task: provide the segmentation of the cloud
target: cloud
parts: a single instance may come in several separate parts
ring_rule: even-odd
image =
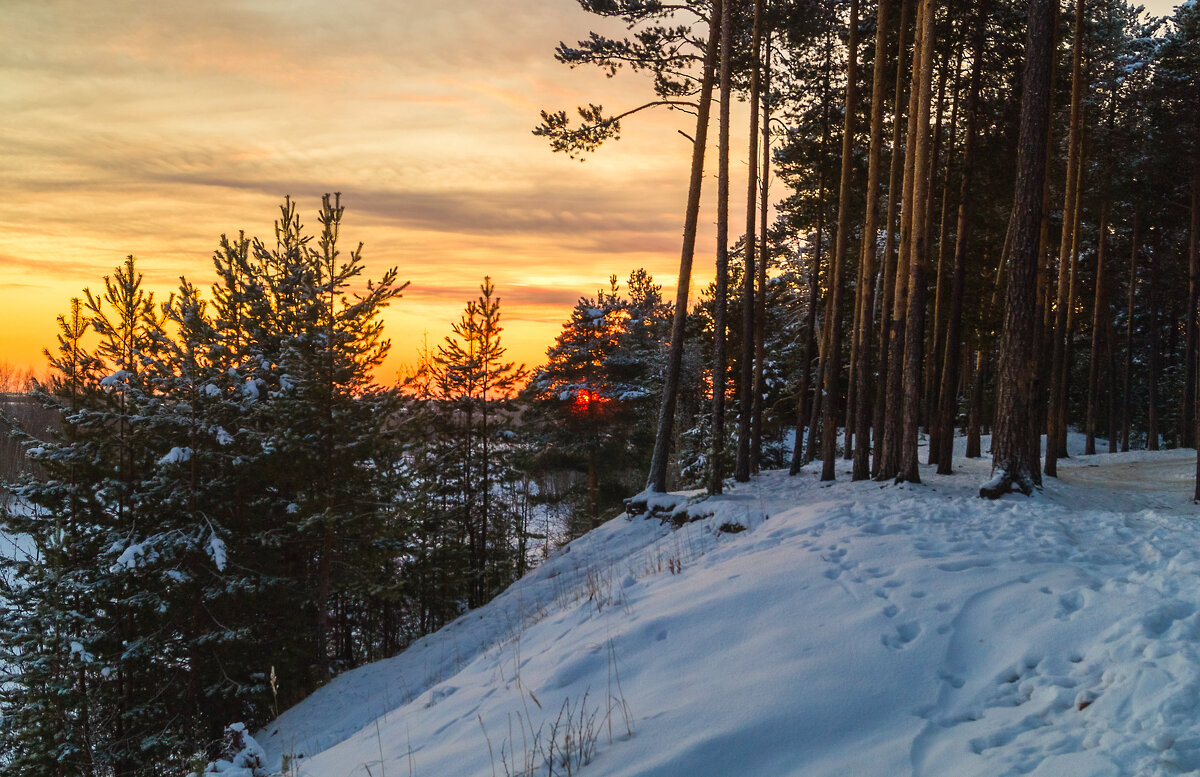
[[[0,5],[0,194],[6,202],[0,221],[6,240],[0,271],[11,284],[45,284],[47,321],[61,303],[61,291],[95,283],[127,254],[138,255],[148,283],[169,291],[180,273],[207,284],[218,235],[239,230],[269,239],[282,195],[296,196],[305,222],[314,227],[319,194],[340,189],[347,208],[346,240],[365,240],[369,274],[394,263],[413,284],[393,314],[409,328],[408,311],[421,310],[422,324],[436,329],[456,317],[484,274],[492,274],[513,320],[513,337],[542,350],[578,297],[637,265],[673,275],[677,259],[689,149],[674,131],[687,116],[647,113],[626,124],[622,141],[580,164],[551,153],[531,132],[539,110],[597,101],[613,107],[641,101],[648,89],[645,79],[568,69],[552,60],[556,43],[584,38],[591,28],[622,34],[620,24],[591,17],[570,2],[468,0],[432,4],[422,0],[349,0],[336,4],[299,0],[284,7],[264,0],[108,0],[8,0]],[[18,325],[0,310],[0,330]]]

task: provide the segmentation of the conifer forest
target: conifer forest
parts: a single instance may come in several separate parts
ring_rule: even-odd
[[[1198,447],[1200,429],[1200,7],[1190,0],[1162,19],[1125,0],[578,0],[602,32],[543,53],[565,66],[631,77],[641,90],[625,105],[548,106],[528,119],[546,154],[621,158],[620,133],[651,112],[670,112],[691,149],[686,202],[663,203],[681,222],[678,278],[652,277],[643,267],[605,266],[578,298],[540,364],[517,364],[505,346],[505,289],[486,277],[401,376],[380,373],[391,344],[381,316],[413,295],[402,266],[368,273],[371,246],[356,242],[354,189],[326,195],[313,214],[282,198],[271,235],[215,234],[209,275],[183,279],[166,298],[146,290],[142,274],[153,261],[112,246],[113,270],[64,303],[43,376],[0,374],[0,531],[13,548],[0,553],[0,772],[13,777],[142,777],[195,774],[221,753],[228,724],[263,725],[343,671],[390,656],[490,600],[569,541],[666,491],[718,494],[763,472],[819,464],[822,481],[846,476],[892,484],[956,472],[954,439],[966,437],[965,457],[990,459],[992,479],[971,486],[983,498],[1033,494],[1058,473],[1070,429],[1086,435],[1086,454]]]

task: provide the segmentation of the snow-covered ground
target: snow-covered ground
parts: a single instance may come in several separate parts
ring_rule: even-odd
[[[846,462],[836,485],[821,485],[811,467],[795,479],[776,471],[691,509],[709,517],[674,530],[655,521],[615,519],[564,549],[501,596],[393,658],[346,673],[257,734],[276,770],[288,754],[292,773],[314,777],[495,777],[533,767],[547,775],[546,756],[555,754],[554,774],[613,777],[837,776],[1168,775],[1200,771],[1200,511],[1191,501],[1194,451],[1077,456],[1060,464],[1062,477],[1033,498],[978,499],[974,493],[988,477],[988,461],[959,462],[959,475],[941,477],[923,469],[924,486],[850,483]],[[563,750],[592,756],[588,765],[563,764]],[[748,528],[738,534],[717,531],[734,522]]]

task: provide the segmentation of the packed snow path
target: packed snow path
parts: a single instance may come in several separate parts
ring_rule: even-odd
[[[616,776],[845,775],[1059,776],[1200,774],[1200,516],[1189,500],[1195,453],[1173,451],[1070,458],[1059,463],[1063,475],[1035,496],[986,501],[973,496],[989,474],[987,461],[961,462],[958,475],[941,477],[923,468],[924,486],[848,483],[848,462],[836,485],[820,484],[811,469],[794,478],[772,471],[725,496],[686,507],[701,519],[675,530],[656,521],[615,519],[569,546],[495,600],[393,658],[344,674],[257,735],[277,767],[284,754],[296,756],[300,776],[458,775],[548,774],[545,758],[567,734],[591,734],[590,764],[572,764],[571,774]],[[591,726],[562,725],[564,708]],[[717,530],[732,523],[749,529],[733,535]]]

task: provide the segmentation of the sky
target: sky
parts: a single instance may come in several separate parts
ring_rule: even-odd
[[[440,342],[486,275],[491,275],[501,301],[510,358],[537,365],[578,297],[607,286],[607,277],[644,266],[673,295],[691,147],[677,131],[694,123],[680,112],[648,112],[623,122],[622,140],[581,162],[552,152],[531,131],[542,109],[568,109],[591,101],[615,110],[639,104],[651,93],[644,77],[623,72],[610,81],[597,71],[567,68],[553,59],[554,46],[604,28],[572,0],[455,0],[363,0],[270,2],[266,0],[6,0],[0,4],[0,285],[0,364],[43,371],[42,348],[55,342],[55,319],[86,286],[95,290],[127,254],[136,255],[147,286],[164,300],[182,275],[203,288],[213,281],[211,258],[222,233],[270,238],[283,196],[295,198],[305,223],[314,228],[322,193],[342,192],[346,248],[362,241],[369,278],[394,265],[411,285],[384,317],[394,351],[378,377],[385,381],[414,364],[419,347]],[[692,289],[711,275],[710,252],[700,250]],[[1167,14],[1171,0],[1150,1],[1149,11]]]
[[[674,286],[690,148],[675,129],[689,125],[686,114],[665,111],[627,121],[621,141],[581,163],[550,151],[545,141],[530,134],[540,112],[594,101],[618,109],[648,95],[648,83],[636,74],[609,80],[596,71],[571,70],[552,59],[556,44],[585,37],[598,21],[569,0],[434,3],[400,0],[282,3],[253,0],[69,2],[65,0],[6,0],[0,7],[0,247],[0,362],[42,369],[41,348],[54,342],[55,318],[85,286],[95,290],[128,253],[136,256],[148,286],[164,299],[182,275],[205,287],[213,281],[211,258],[222,232],[273,238],[273,223],[285,194],[297,200],[303,220],[314,229],[322,192],[341,191],[347,249],[362,240],[369,277],[395,265],[410,287],[384,318],[394,348],[383,378],[412,363],[422,342],[438,343],[489,274],[501,299],[510,358],[537,364],[579,295],[607,286],[607,278],[643,266]]]

